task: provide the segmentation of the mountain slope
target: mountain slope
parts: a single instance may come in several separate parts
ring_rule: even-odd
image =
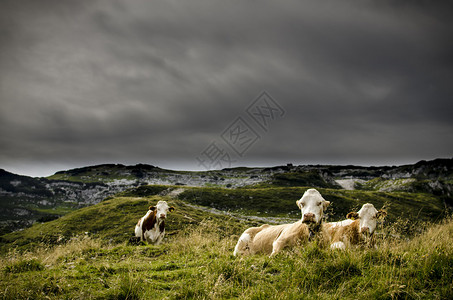
[[[440,200],[445,207],[453,208],[453,159],[439,159],[431,161],[422,161],[413,165],[374,167],[317,165],[299,166],[288,165],[269,168],[232,168],[214,171],[194,172],[165,170],[155,166],[140,164],[133,166],[114,164],[99,165],[58,172],[54,175],[47,178],[34,178],[12,174],[0,169],[0,235],[29,226],[35,222],[43,222],[57,218],[81,207],[92,205],[98,203],[107,197],[134,187],[157,185],[176,185],[186,187],[210,187],[227,188],[231,190],[247,188],[287,188],[289,192],[294,187],[311,187],[337,190],[340,195],[342,187],[346,189],[387,193],[397,193],[386,199],[411,198],[426,198],[428,202],[436,202]],[[225,200],[218,201],[211,197],[208,202],[206,197],[195,202],[222,209],[239,210],[245,197],[236,196],[242,200],[233,205],[234,200],[225,206]],[[246,206],[241,209],[263,213],[273,207],[260,208],[259,203],[255,209]],[[284,206],[279,212],[286,214],[296,213],[291,206]],[[399,196],[401,192],[414,194]],[[372,202],[371,195],[364,197]],[[277,211],[278,204],[272,209]],[[399,205],[397,200],[394,205]]]

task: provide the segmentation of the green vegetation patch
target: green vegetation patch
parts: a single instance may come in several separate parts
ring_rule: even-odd
[[[314,170],[313,171],[299,172],[289,172],[274,174],[271,180],[271,186],[298,186],[305,187],[309,186],[319,188],[336,188],[339,187],[326,181],[321,175],[318,171]]]
[[[130,197],[141,197],[154,196],[159,194],[165,191],[174,189],[175,187],[168,186],[164,185],[143,185],[145,186],[141,186],[134,188],[132,188],[118,194],[117,196]]]
[[[413,239],[383,238],[386,234],[379,235],[376,249],[351,248],[344,251],[332,251],[315,240],[285,251],[272,258],[262,255],[243,257],[232,257],[232,252],[238,236],[231,234],[237,230],[224,231],[216,220],[204,220],[194,226],[186,227],[168,238],[164,244],[157,246],[131,246],[126,244],[108,245],[98,238],[82,237],[48,248],[36,248],[24,254],[11,251],[0,256],[0,297],[7,299],[29,298],[41,299],[190,299],[298,299],[302,296],[307,299],[354,299],[358,296],[369,299],[417,298],[430,299],[452,299],[453,292],[453,222],[448,220],[439,225],[428,225],[423,233]]]
[[[14,263],[10,265],[8,265],[4,267],[4,272],[7,273],[19,273],[31,271],[40,271],[44,270],[44,266],[39,260],[35,259],[24,259],[26,260],[21,260]]]

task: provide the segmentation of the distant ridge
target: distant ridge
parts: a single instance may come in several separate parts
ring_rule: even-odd
[[[164,170],[160,168],[152,165],[144,164],[129,165],[117,164],[101,164],[97,165],[89,166],[59,171],[54,174],[54,175],[59,174],[63,174],[68,173],[77,174],[82,173],[89,172],[96,169],[103,169],[114,168],[132,170],[146,170],[150,171],[155,170]]]

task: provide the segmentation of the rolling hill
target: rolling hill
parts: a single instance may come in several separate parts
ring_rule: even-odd
[[[248,214],[277,215],[293,218],[297,215],[293,202],[301,196],[303,188],[312,187],[324,189],[335,202],[332,217],[336,217],[365,200],[379,205],[392,204],[395,210],[403,211],[404,206],[417,211],[406,216],[421,216],[421,219],[438,219],[438,211],[453,207],[453,159],[438,159],[431,161],[422,161],[413,165],[374,167],[315,165],[301,166],[286,165],[269,168],[233,168],[214,171],[196,172],[166,170],[155,166],[140,164],[133,166],[110,164],[85,167],[59,172],[47,178],[34,178],[12,174],[0,169],[0,235],[27,227],[36,222],[44,222],[55,219],[75,210],[101,202],[105,198],[132,188],[146,196],[150,189],[166,189],[162,186],[177,186],[187,188],[181,199],[190,203],[208,206],[223,210],[242,211]]]
[[[244,195],[266,201],[270,196],[292,197],[291,192],[298,195],[304,188],[291,188],[290,195],[283,192],[289,188],[269,188],[247,189],[231,198],[231,188],[194,188],[181,190],[181,186],[144,186],[129,190],[91,206],[82,208],[53,221],[35,225],[22,231],[6,234],[1,237],[0,258],[0,296],[4,299],[191,299],[223,299],[227,298],[248,299],[295,299],[302,295],[309,299],[337,299],[361,297],[375,299],[411,298],[448,299],[453,296],[453,223],[450,217],[436,224],[420,225],[407,237],[404,227],[387,224],[380,225],[377,234],[377,249],[352,248],[345,251],[332,251],[315,240],[308,244],[285,251],[273,258],[261,255],[239,258],[232,257],[232,252],[238,237],[245,228],[266,221],[259,218],[243,218],[244,214],[224,213],[195,205],[199,199],[214,199],[223,195],[222,205],[234,207],[237,203],[227,200]],[[128,242],[136,222],[146,211],[147,206],[164,199],[177,208],[168,216],[167,237],[162,245],[133,245]],[[334,189],[321,189],[326,198],[337,195],[333,202],[357,196],[364,191],[345,191]],[[367,196],[384,198],[394,195],[370,191]],[[258,209],[271,209],[270,202],[264,201]],[[248,206],[248,212],[252,212],[258,203]],[[434,205],[432,212],[439,212]]]
[[[126,243],[133,234],[135,225],[140,217],[144,215],[150,206],[161,200],[166,200],[170,204],[178,208],[173,212],[166,222],[166,229],[167,235],[174,235],[180,230],[189,226],[196,225],[205,220],[211,220],[215,222],[225,223],[225,221],[234,218],[225,215],[210,213],[191,207],[179,200],[161,196],[139,197],[120,197],[110,198],[98,204],[76,210],[56,220],[37,224],[24,230],[3,235],[0,239],[0,253],[4,253],[13,248],[22,249],[32,249],[40,245],[53,246],[66,243],[74,237],[87,236],[99,239],[111,244]],[[242,223],[235,219],[228,225],[230,233],[234,228],[241,228]]]
[[[168,227],[169,234],[187,225],[196,224],[207,218],[223,223],[227,217],[231,228],[236,228],[235,234],[239,234],[245,224],[282,223],[292,222],[300,219],[300,212],[295,203],[303,194],[307,188],[301,187],[270,187],[233,189],[213,187],[188,187],[153,185],[133,188],[119,193],[97,204],[75,210],[56,220],[37,224],[27,229],[6,234],[0,237],[0,247],[3,251],[16,247],[32,248],[39,244],[52,245],[67,241],[75,236],[88,235],[116,244],[126,242],[132,234],[137,220],[146,213],[148,206],[164,200],[178,208],[169,220]],[[360,190],[345,190],[318,188],[325,199],[332,202],[326,213],[326,220],[333,221],[343,219],[348,212],[360,208],[362,204],[369,202],[379,208],[384,207],[388,212],[386,224],[404,224],[411,227],[426,221],[439,221],[449,214],[441,200],[433,195],[421,193],[364,191]]]
[[[237,298],[294,299],[303,296],[310,299],[376,298],[384,299],[405,298],[448,299],[453,297],[453,224],[449,210],[451,174],[448,168],[429,163],[400,173],[391,168],[385,170],[351,167],[297,167],[287,166],[265,169],[242,169],[192,173],[149,170],[133,178],[126,166],[98,166],[85,168],[81,171],[57,174],[60,178],[30,179],[7,174],[3,176],[2,189],[17,200],[26,195],[39,195],[22,199],[24,204],[56,195],[48,192],[50,187],[63,183],[80,190],[79,199],[82,203],[84,186],[109,186],[112,182],[125,184],[120,188],[109,190],[103,199],[84,205],[74,201],[74,206],[56,219],[40,222],[22,230],[0,235],[0,297],[7,299],[29,298],[34,299],[214,299]],[[301,218],[295,203],[308,187],[316,187],[331,205],[327,212],[327,221],[343,219],[345,214],[367,202],[386,208],[389,217],[377,227],[377,249],[352,248],[342,252],[327,249],[316,239],[308,244],[288,250],[273,258],[260,255],[242,258],[232,257],[232,251],[239,236],[245,228],[266,223],[287,223]],[[166,220],[167,235],[162,246],[138,245],[129,242],[137,220],[146,213],[148,206],[164,199],[177,208]],[[190,185],[183,182],[184,176],[198,178],[199,184]],[[346,179],[350,184],[346,190],[339,183]]]

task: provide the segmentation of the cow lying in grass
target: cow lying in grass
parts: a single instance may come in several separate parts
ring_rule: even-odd
[[[347,216],[348,219],[337,222],[332,222],[323,224],[323,234],[325,238],[330,244],[331,249],[344,249],[352,245],[367,245],[370,247],[374,247],[374,234],[378,219],[383,219],[387,214],[385,211],[376,209],[372,204],[368,203],[363,205],[361,209],[357,212],[350,212]]]
[[[309,189],[304,194],[296,203],[301,210],[302,216],[300,221],[290,224],[276,225],[274,226],[265,224],[259,227],[253,227],[244,231],[238,241],[233,254],[236,256],[259,253],[269,254],[272,256],[276,254],[284,248],[293,246],[301,242],[306,241],[319,231],[324,211],[331,202],[325,200],[317,190],[313,189]]]
[[[161,243],[164,237],[165,233],[165,221],[168,212],[172,212],[175,208],[173,206],[169,207],[166,201],[159,201],[156,206],[150,206],[148,211],[146,215],[139,220],[135,228],[135,236],[142,241],[147,241],[148,243],[157,245]]]

